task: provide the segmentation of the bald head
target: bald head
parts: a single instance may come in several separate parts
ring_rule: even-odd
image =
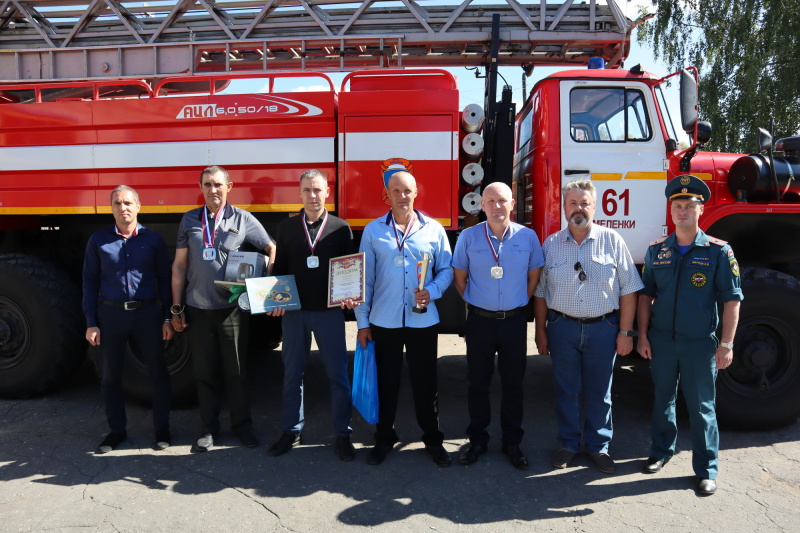
[[[387,188],[393,214],[396,220],[400,222],[406,222],[413,213],[414,201],[417,195],[417,187],[415,177],[408,172],[402,171],[393,174],[390,179]]]

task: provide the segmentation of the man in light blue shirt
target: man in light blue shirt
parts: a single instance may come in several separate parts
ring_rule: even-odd
[[[470,423],[466,431],[470,441],[459,456],[459,464],[472,465],[488,448],[489,435],[486,429],[492,419],[489,394],[494,368],[494,355],[498,355],[497,364],[502,386],[501,415],[502,451],[516,468],[526,469],[529,463],[519,447],[523,434],[523,380],[526,367],[527,347],[527,318],[526,307],[536,288],[545,258],[535,231],[510,221],[514,203],[511,190],[505,183],[495,182],[484,188],[481,206],[488,220],[462,232],[456,245],[453,262],[455,286],[469,306],[465,333],[469,379],[468,402]]]
[[[452,256],[447,236],[441,224],[413,209],[418,187],[414,178],[409,172],[397,172],[390,178],[388,192],[392,207],[389,213],[369,223],[363,231],[360,249],[366,256],[365,302],[355,309],[358,328],[358,342],[366,347],[368,339],[375,341],[379,402],[379,419],[375,435],[376,444],[368,453],[367,462],[373,465],[380,464],[399,439],[394,427],[400,383],[404,345],[406,350],[417,420],[423,432],[422,439],[428,452],[439,466],[450,466],[451,458],[443,446],[443,433],[439,430],[437,387],[437,326],[439,318],[434,301],[442,296],[453,279]],[[424,254],[428,254],[430,261],[422,291],[418,287],[418,262],[424,259]]]

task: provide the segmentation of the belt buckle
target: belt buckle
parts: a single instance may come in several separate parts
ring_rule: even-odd
[[[496,313],[498,314],[497,319],[505,319],[506,317],[506,312],[504,311],[500,311]]]
[[[123,306],[124,310],[128,311],[137,309],[136,308],[135,306],[136,302],[134,301],[125,301],[127,302],[123,302]]]

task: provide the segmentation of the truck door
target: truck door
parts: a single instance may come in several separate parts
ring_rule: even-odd
[[[642,263],[648,243],[666,234],[666,203],[663,192],[665,186],[667,162],[665,144],[652,99],[652,93],[646,85],[635,82],[576,80],[560,81],[561,165],[562,185],[579,178],[591,178],[597,190],[597,205],[594,223],[614,229],[625,239],[635,262]],[[568,223],[562,218],[562,229]]]

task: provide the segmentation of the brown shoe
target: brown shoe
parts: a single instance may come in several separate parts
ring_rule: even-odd
[[[561,469],[567,468],[574,457],[576,453],[572,451],[565,448],[560,448],[553,454],[551,459],[551,463],[554,468]]]

